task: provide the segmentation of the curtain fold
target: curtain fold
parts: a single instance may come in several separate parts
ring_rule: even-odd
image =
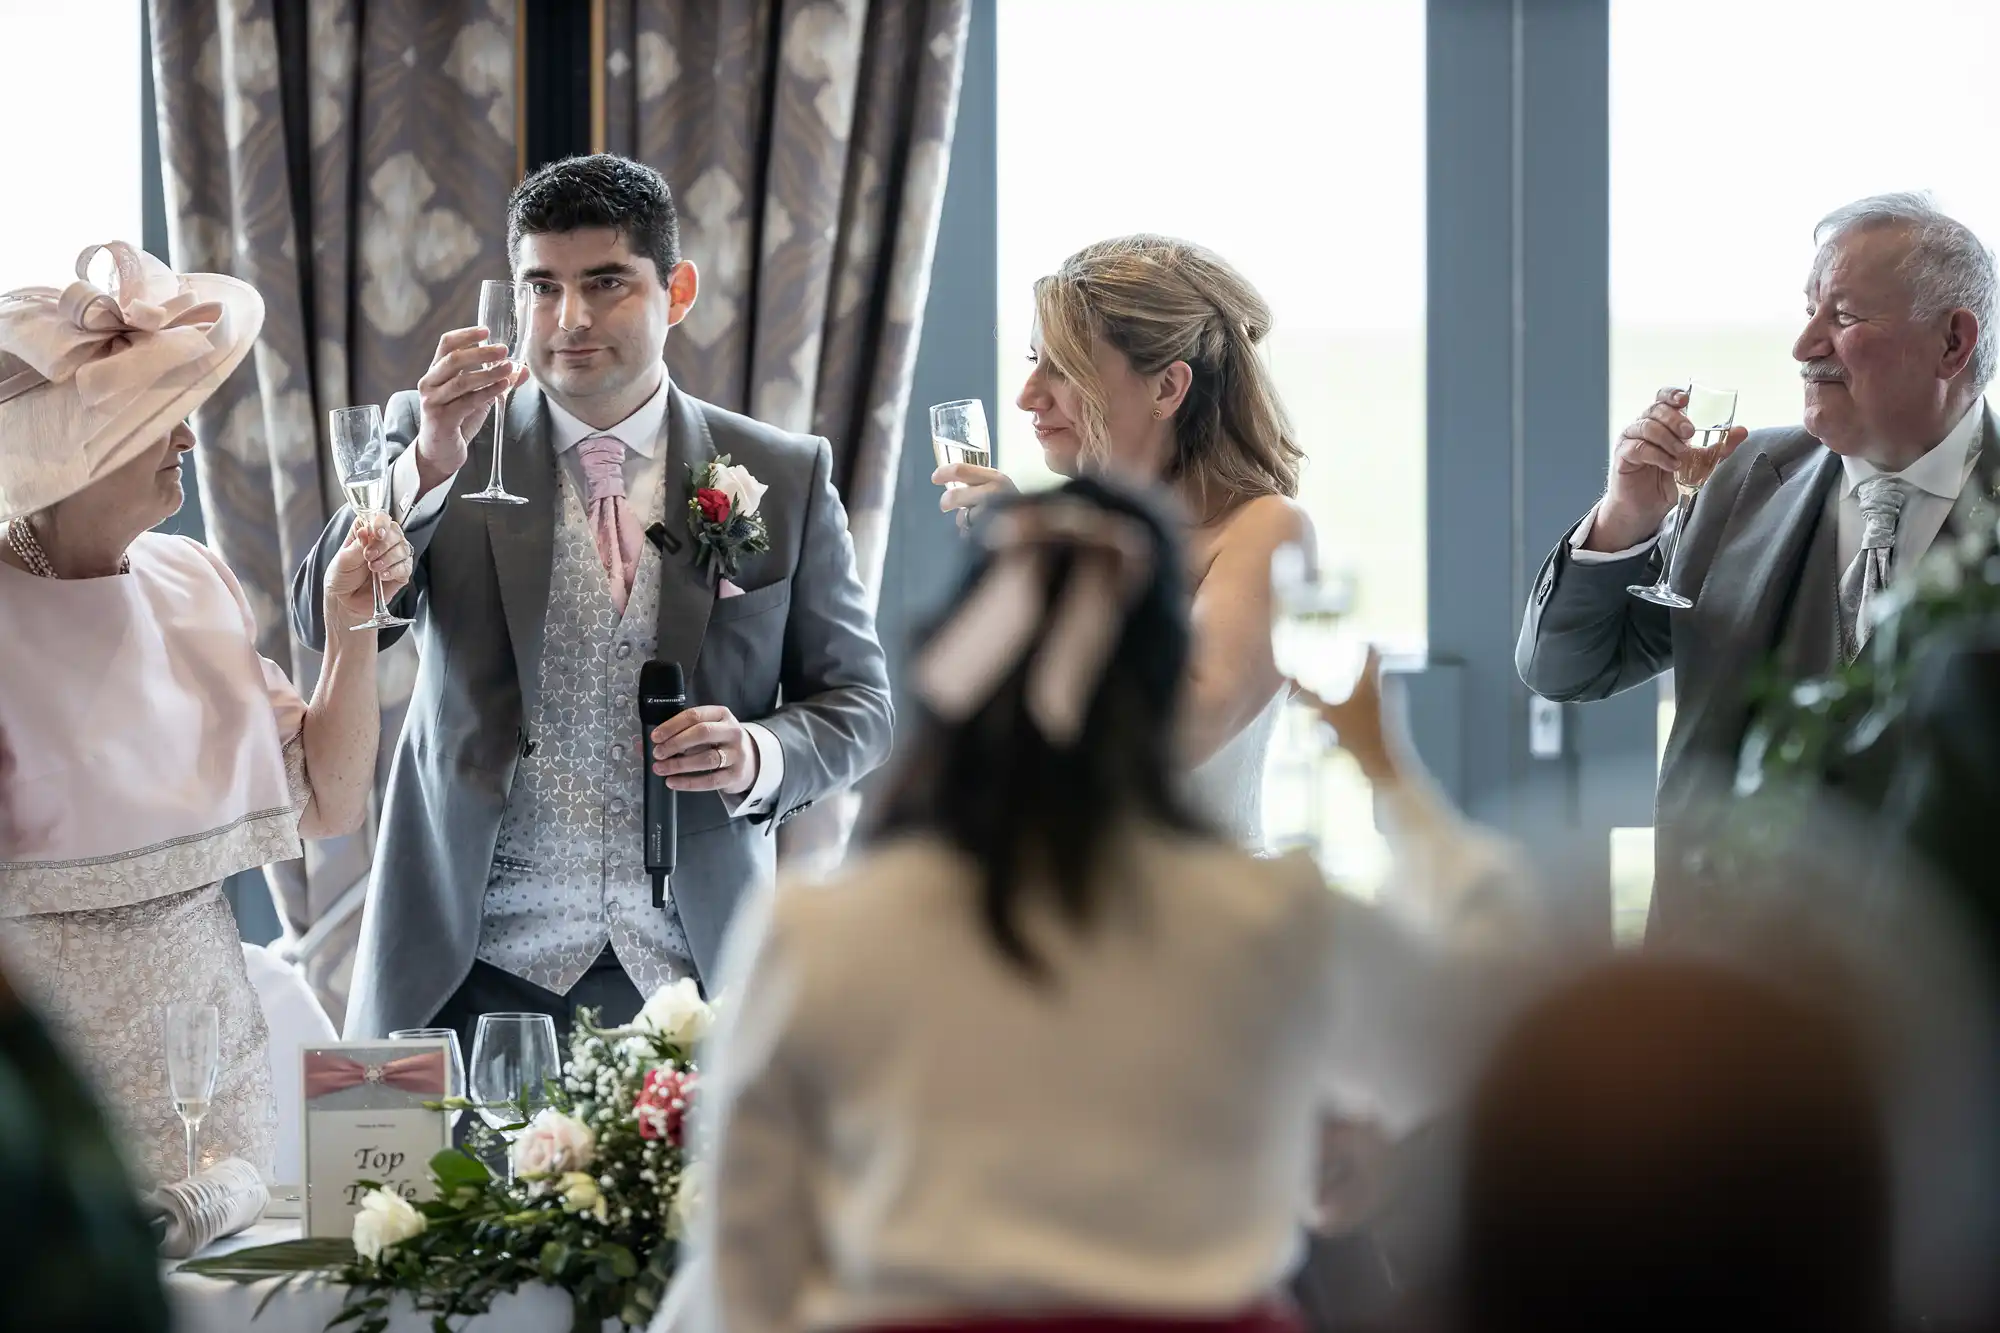
[[[259,288],[268,309],[256,352],[197,418],[199,486],[210,542],[236,572],[259,622],[261,652],[288,667],[303,691],[316,679],[319,661],[289,633],[289,576],[340,502],[337,479],[321,442],[325,413],[333,407],[377,401],[416,383],[444,330],[474,323],[478,282],[505,274],[504,203],[517,178],[513,0],[149,0],[171,257],[177,268],[233,274]],[[374,834],[373,819],[357,836],[313,845],[304,859],[269,873],[288,933],[304,932],[367,875]],[[357,917],[330,934],[306,963],[308,975],[339,1023]],[[407,643],[383,655],[384,776],[417,664]]]
[[[697,396],[777,425],[828,437],[864,584],[872,600],[879,593],[903,430],[943,196],[969,23],[969,0],[606,0],[606,147],[660,169],[675,190],[684,252],[702,272],[699,300],[670,343],[669,360],[677,383]],[[793,865],[837,858],[859,804],[852,796],[818,806],[783,829],[780,852]]]

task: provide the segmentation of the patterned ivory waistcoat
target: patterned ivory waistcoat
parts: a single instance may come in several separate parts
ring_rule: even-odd
[[[503,815],[483,906],[478,959],[558,994],[568,993],[609,942],[642,995],[695,970],[675,911],[654,907],[643,859],[643,762],[636,705],[638,672],[655,650],[661,563],[659,550],[646,542],[622,619],[612,601],[582,500],[566,468],[557,465],[558,512],[532,752],[522,759]],[[658,512],[662,495],[636,497],[642,514]]]

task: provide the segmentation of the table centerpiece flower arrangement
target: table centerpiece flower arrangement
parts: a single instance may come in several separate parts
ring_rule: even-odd
[[[333,1282],[349,1289],[341,1310],[328,1325],[382,1333],[392,1301],[403,1295],[442,1332],[454,1317],[485,1313],[495,1297],[541,1282],[570,1296],[574,1330],[596,1330],[609,1318],[637,1328],[651,1322],[674,1271],[680,1239],[701,1193],[687,1149],[688,1118],[698,1078],[692,1052],[714,1017],[690,979],[658,990],[629,1027],[604,1029],[590,1009],[578,1012],[562,1077],[512,1109],[518,1120],[498,1133],[476,1122],[464,1147],[442,1151],[429,1163],[435,1197],[415,1203],[378,1186],[363,1196],[350,1238],[306,1238],[185,1262],[180,1271],[244,1283],[279,1278],[265,1302],[296,1280]],[[480,1158],[496,1149],[511,1153],[514,1181],[495,1178]],[[437,1103],[444,1110],[478,1110],[465,1098]]]

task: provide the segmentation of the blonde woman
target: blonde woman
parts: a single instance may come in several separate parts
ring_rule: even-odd
[[[1181,737],[1197,800],[1230,834],[1253,846],[1260,840],[1263,761],[1286,693],[1270,643],[1272,553],[1288,543],[1314,554],[1314,528],[1295,498],[1303,458],[1257,348],[1271,326],[1270,308],[1254,287],[1218,255],[1186,241],[1136,234],[1081,249],[1035,285],[1036,321],[1029,374],[1016,403],[1029,414],[1051,469],[1065,476],[1102,472],[1172,490],[1185,521],[1195,643]],[[961,511],[960,521],[1014,486],[998,471],[961,465],[937,470],[944,511]]]

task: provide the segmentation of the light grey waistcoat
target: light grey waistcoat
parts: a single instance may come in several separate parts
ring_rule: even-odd
[[[645,543],[623,618],[616,610],[584,506],[567,469],[557,464],[558,508],[534,751],[523,758],[502,818],[484,901],[477,958],[560,995],[583,976],[608,942],[642,995],[695,970],[674,908],[654,908],[644,867],[641,729],[633,706],[640,667],[655,651],[661,565],[658,549]],[[640,515],[658,513],[662,496],[635,497]]]

